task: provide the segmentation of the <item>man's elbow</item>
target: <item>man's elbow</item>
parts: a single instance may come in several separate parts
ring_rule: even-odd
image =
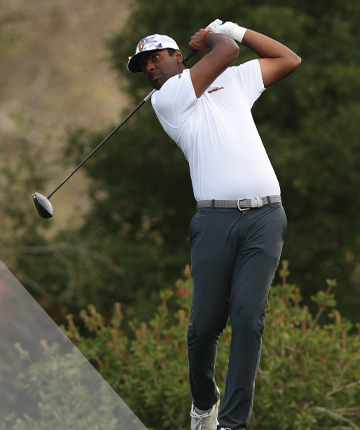
[[[240,50],[240,49],[237,43],[234,42],[235,47],[234,48],[234,61],[238,58]]]
[[[227,49],[227,55],[232,64],[238,57],[239,55],[239,47],[237,43],[233,40],[229,38],[228,37],[226,49]]]
[[[291,73],[297,70],[300,66],[302,60],[301,59],[297,54],[293,53],[293,54],[290,59],[289,64],[291,70],[290,74]]]

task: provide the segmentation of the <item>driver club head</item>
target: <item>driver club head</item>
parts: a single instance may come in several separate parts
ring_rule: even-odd
[[[48,198],[36,192],[32,195],[37,210],[39,214],[42,218],[49,218],[53,217],[53,208]]]

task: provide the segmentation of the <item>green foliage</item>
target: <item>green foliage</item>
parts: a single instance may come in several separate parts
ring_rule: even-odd
[[[354,0],[342,2],[313,2],[294,0],[285,3],[278,1],[245,1],[238,7],[228,0],[222,2],[181,0],[169,2],[136,0],[130,3],[131,13],[125,29],[114,36],[109,45],[122,90],[126,92],[131,103],[122,115],[121,120],[150,90],[142,74],[130,75],[126,68],[128,56],[132,55],[140,38],[151,33],[169,34],[177,40],[184,54],[188,51],[188,42],[191,35],[217,17],[237,22],[283,42],[302,57],[302,65],[296,73],[265,92],[253,108],[253,113],[267,151],[280,181],[284,206],[288,216],[288,231],[282,256],[293,261],[292,275],[295,282],[303,285],[303,297],[313,313],[315,308],[310,298],[326,276],[340,280],[338,299],[341,312],[359,322],[360,288],[360,266],[356,257],[360,251],[360,224],[356,196],[360,175],[359,157],[354,156],[358,147],[357,137],[360,131],[358,93],[359,88],[360,56],[357,44],[360,4]],[[150,303],[157,291],[171,286],[189,260],[187,237],[189,222],[195,210],[187,164],[182,153],[164,133],[150,106],[146,105],[128,122],[84,168],[91,179],[90,196],[93,206],[77,239],[99,253],[103,249],[108,258],[125,272],[127,277],[115,279],[95,267],[84,278],[101,312],[108,306],[104,292],[115,293],[114,300],[140,312],[142,317],[151,316],[152,307],[147,311],[146,303]],[[79,161],[111,130],[105,130],[91,139],[81,132],[70,141],[67,158]],[[254,53],[242,46],[237,64],[254,58]],[[119,281],[127,287],[118,289]],[[97,286],[93,285],[92,279],[97,279]]]
[[[318,307],[318,314],[313,318],[307,306],[301,305],[301,297],[299,288],[287,282],[287,262],[283,262],[282,282],[272,287],[269,299],[261,362],[257,380],[253,414],[249,429],[272,429],[356,428],[360,427],[360,374],[358,364],[360,357],[360,334],[350,334],[352,324],[338,312],[332,288],[336,285],[334,281],[328,281],[328,287],[325,292],[321,290],[312,298]],[[132,335],[128,337],[122,330],[123,318],[120,305],[116,304],[111,323],[107,324],[92,305],[81,316],[92,333],[91,337],[82,337],[70,316],[67,334],[90,361],[96,365],[99,371],[140,419],[149,427],[158,429],[189,428],[189,411],[191,403],[191,396],[189,391],[186,340],[187,327],[190,317],[192,280],[188,268],[184,279],[177,282],[175,291],[166,290],[161,293],[161,306],[148,324],[131,321]],[[217,383],[223,394],[231,334],[230,327],[226,328],[220,340],[216,371]],[[178,309],[174,317],[171,313],[174,299]]]
[[[18,279],[33,290],[34,296],[38,299],[44,295],[40,293],[41,288],[38,282],[40,273],[40,277],[48,275],[47,269],[51,266],[49,259],[43,259],[44,266],[40,268],[37,260],[35,248],[48,245],[47,234],[49,223],[39,222],[39,217],[33,202],[32,195],[37,189],[41,189],[48,178],[50,171],[49,167],[43,159],[41,149],[32,147],[28,142],[9,138],[1,141],[0,152],[1,161],[0,166],[0,200],[2,204],[0,208],[0,229],[1,233],[0,254],[0,259],[17,275]]]
[[[191,400],[188,380],[186,335],[191,303],[191,279],[187,273],[187,279],[178,281],[176,294],[170,290],[165,290],[160,294],[161,304],[158,310],[148,324],[139,322],[135,320],[130,323],[133,335],[127,336],[122,328],[123,320],[120,304],[116,304],[111,323],[106,325],[103,318],[96,310],[94,306],[89,306],[87,311],[82,311],[82,316],[88,329],[92,332],[93,336],[87,338],[83,338],[69,316],[69,327],[66,333],[86,357],[97,366],[103,376],[132,410],[150,428],[171,428],[175,425],[180,429],[184,429],[188,424],[189,404]],[[169,310],[169,302],[176,299],[178,310],[174,317]]]
[[[326,292],[320,290],[313,298],[319,310],[314,319],[306,306],[300,306],[301,296],[297,286],[286,284],[287,265],[286,261],[282,271],[283,283],[272,288],[268,307],[266,332],[264,338],[261,362],[257,383],[251,428],[273,429],[278,419],[277,429],[344,428],[344,424],[352,429],[360,425],[360,409],[358,403],[360,392],[360,375],[358,367],[360,339],[359,335],[350,335],[352,325],[347,319],[342,317],[335,307],[336,301],[331,291],[335,285],[335,281],[328,281],[328,287]],[[326,316],[326,323],[318,324],[319,318]]]
[[[0,422],[0,430],[62,430],[66,429],[87,430],[106,430],[125,429],[124,423],[130,421],[128,408],[121,403],[119,408],[119,400],[108,385],[79,353],[76,349],[65,354],[59,352],[59,345],[55,344],[48,346],[45,340],[41,342],[44,348],[44,361],[33,362],[28,352],[22,349],[20,344],[15,345],[20,353],[21,358],[29,363],[27,371],[19,375],[19,379],[23,382],[25,389],[28,393],[31,400],[37,400],[30,411],[19,417],[13,412]],[[21,401],[29,401],[25,396],[21,396]]]
[[[358,365],[360,357],[360,324],[357,334],[351,332],[352,324],[338,312],[333,292],[335,281],[328,281],[326,291],[320,290],[313,298],[319,313],[313,318],[307,306],[303,306],[299,288],[287,282],[288,266],[286,260],[280,272],[281,282],[271,288],[270,292],[260,368],[257,378],[254,407],[249,429],[280,430],[336,429],[360,428],[360,373]],[[95,367],[147,427],[160,430],[189,428],[189,414],[191,399],[188,377],[187,344],[187,328],[191,312],[192,280],[188,267],[184,279],[179,280],[174,290],[165,290],[160,293],[160,306],[147,324],[132,319],[130,336],[123,328],[126,318],[117,303],[109,322],[91,305],[80,314],[90,332],[90,336],[83,336],[70,314],[65,332],[77,347]],[[29,354],[17,345],[22,358],[29,363],[29,369],[19,376],[38,403],[38,415],[10,416],[0,426],[0,430],[24,430],[63,429],[64,423],[70,428],[95,430],[122,428],[119,421],[128,414],[128,409],[116,410],[118,403],[110,394],[106,384],[95,385],[94,368],[87,367],[77,349],[70,353],[60,354],[58,345],[49,346],[43,341],[45,360],[34,364]],[[216,370],[217,383],[222,394],[224,389],[232,329],[228,326],[220,338]],[[171,312],[176,307],[176,314]]]
[[[32,148],[27,142],[10,140],[1,143],[0,150],[1,161],[0,170],[0,182],[1,186],[0,197],[3,203],[0,209],[0,219],[2,234],[2,249],[6,246],[12,246],[22,241],[26,242],[39,240],[46,226],[35,222],[39,219],[36,211],[30,211],[29,208],[33,209],[29,204],[33,204],[31,196],[36,188],[42,185],[47,178],[49,171],[44,165],[40,149]]]

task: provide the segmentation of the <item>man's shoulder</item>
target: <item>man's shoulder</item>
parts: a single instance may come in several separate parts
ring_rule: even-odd
[[[163,85],[159,91],[159,92],[166,91],[170,88],[173,87],[179,86],[179,85],[183,84],[184,80],[191,80],[190,75],[190,70],[185,68],[182,72],[169,78]]]
[[[230,73],[234,75],[242,75],[251,74],[255,73],[260,70],[260,64],[258,60],[259,59],[254,59],[247,61],[238,65],[232,66],[228,68],[225,72],[226,73]]]
[[[166,81],[159,90],[154,93],[151,100],[154,108],[160,104],[167,103],[174,101],[174,96],[179,94],[179,91],[184,93],[188,93],[192,91],[192,87],[189,69],[184,69],[182,73],[173,76]]]
[[[186,69],[180,74],[178,74],[168,79],[159,90],[154,93],[151,99],[152,105],[161,123],[169,127],[177,127],[185,122],[196,107],[197,105],[197,100],[188,69]]]

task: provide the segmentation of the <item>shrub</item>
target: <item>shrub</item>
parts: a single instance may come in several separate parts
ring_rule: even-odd
[[[358,428],[360,424],[360,371],[359,367],[360,349],[359,333],[351,333],[352,324],[341,316],[336,309],[336,301],[332,292],[335,282],[328,280],[327,290],[318,292],[312,299],[319,307],[318,314],[314,318],[306,307],[301,305],[300,288],[287,282],[287,262],[284,262],[280,274],[282,279],[281,283],[272,287],[269,299],[261,362],[257,380],[253,415],[248,429],[272,429]],[[175,427],[180,430],[190,428],[189,417],[191,398],[188,380],[188,369],[186,339],[187,328],[190,318],[192,280],[188,267],[184,279],[177,282],[175,291],[166,290],[161,293],[161,305],[149,324],[132,321],[133,339],[125,336],[121,329],[122,315],[120,305],[116,305],[111,324],[105,324],[102,316],[91,306],[81,314],[94,337],[85,338],[80,336],[70,317],[67,334],[90,361],[96,363],[99,371],[140,419],[149,427],[166,430]],[[219,388],[223,394],[231,336],[231,330],[228,326],[220,340],[216,371]],[[179,307],[175,323],[168,311],[168,302],[175,299]]]
[[[287,284],[287,263],[283,262],[282,283],[272,288],[267,313],[267,326],[264,337],[261,362],[257,380],[254,409],[250,428],[254,430],[260,428],[264,430],[276,429],[357,429],[360,424],[360,371],[359,367],[360,349],[359,333],[350,334],[353,325],[341,316],[337,310],[332,288],[336,285],[335,281],[327,280],[327,290],[318,292],[312,299],[318,306],[319,310],[314,318],[306,307],[300,307],[301,298],[299,289],[295,286]],[[321,317],[325,322],[319,324]]]
[[[327,280],[327,290],[319,292],[312,298],[319,308],[317,315],[313,317],[306,306],[301,306],[300,288],[287,282],[287,261],[280,272],[282,281],[271,288],[268,306],[261,361],[257,379],[253,415],[248,429],[274,430],[337,429],[360,429],[360,371],[358,366],[360,355],[360,326],[357,332],[350,322],[342,317],[336,309],[336,301],[332,292],[335,282]],[[177,281],[175,291],[166,290],[161,293],[161,304],[149,324],[131,321],[132,336],[126,335],[122,328],[123,318],[120,304],[116,304],[111,321],[107,322],[91,305],[80,314],[92,335],[83,337],[69,314],[66,333],[74,343],[146,426],[158,430],[190,428],[189,412],[191,401],[189,385],[186,337],[191,305],[192,279],[187,267],[184,279]],[[216,371],[217,384],[223,394],[231,336],[231,328],[227,327],[220,340]],[[63,385],[63,372],[47,387],[42,383],[42,408],[46,411],[46,400]],[[42,429],[46,427],[32,423],[30,427],[19,421],[12,427],[8,425],[0,428],[15,430]],[[28,388],[33,391],[42,377],[30,369]],[[68,384],[67,397],[71,399],[78,391],[83,392],[82,386]],[[49,354],[47,360],[58,360],[57,355]],[[170,311],[175,305],[178,309],[174,315]],[[53,366],[43,365],[42,369],[53,369]],[[77,418],[75,412],[70,411],[69,416]],[[64,406],[69,411],[69,404]]]

